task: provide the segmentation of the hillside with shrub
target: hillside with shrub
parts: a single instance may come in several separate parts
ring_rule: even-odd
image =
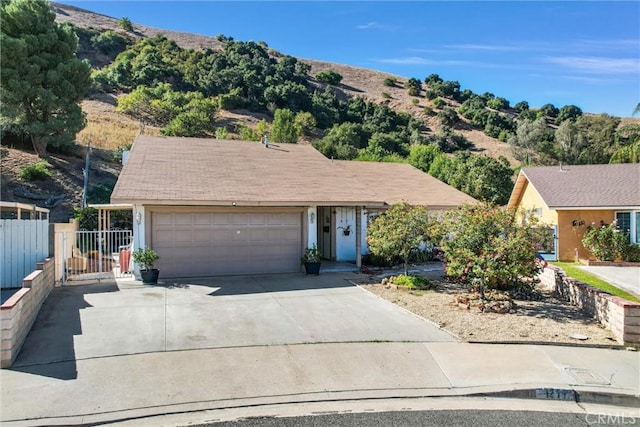
[[[285,143],[310,143],[328,157],[353,160],[407,162],[476,198],[502,204],[508,200],[516,168],[521,165],[576,164],[639,161],[640,124],[638,120],[583,113],[577,105],[557,106],[548,104],[538,109],[530,108],[526,101],[513,102],[491,93],[478,94],[454,81],[448,81],[434,73],[421,77],[405,78],[371,70],[292,57],[269,47],[266,42],[238,41],[227,35],[210,37],[165,31],[138,25],[125,18],[108,17],[65,5],[53,4],[57,22],[71,24],[79,40],[77,55],[91,63],[92,86],[81,105],[87,116],[87,126],[78,133],[75,141],[61,142],[49,150],[55,154],[83,154],[78,148],[90,143],[95,149],[117,153],[129,147],[138,133],[230,139],[259,140],[266,132],[273,141]],[[25,179],[16,176],[20,170],[7,170],[3,167],[3,200],[20,198],[11,189]],[[3,147],[18,146],[26,138],[19,130],[3,128]],[[92,186],[111,187],[116,180],[112,174],[108,182],[90,181]]]

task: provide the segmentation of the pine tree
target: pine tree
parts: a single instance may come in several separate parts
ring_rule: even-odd
[[[55,23],[55,15],[48,1],[15,0],[3,0],[0,9],[1,44],[0,75],[2,102],[0,120],[3,130],[12,128],[30,137],[35,151],[41,157],[47,157],[47,146],[61,146],[72,143],[77,132],[85,126],[86,120],[79,103],[90,85],[90,67],[88,62],[79,60],[75,55],[78,39],[70,25]]]

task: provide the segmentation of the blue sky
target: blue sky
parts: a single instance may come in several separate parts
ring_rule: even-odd
[[[239,1],[76,1],[65,0],[61,2],[117,18],[128,17],[134,23],[165,29],[214,36],[220,33],[242,41],[263,41],[280,52],[298,57],[351,65],[424,80],[430,73],[436,73],[446,80],[458,80],[463,87],[478,93],[491,92],[515,103],[524,99],[534,108],[550,102],[559,107],[573,103],[587,112],[629,117],[640,100],[640,2],[547,1],[527,2],[514,1],[484,2],[441,1],[383,2],[304,1],[259,2]]]

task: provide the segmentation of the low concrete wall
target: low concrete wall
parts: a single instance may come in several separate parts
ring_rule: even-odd
[[[36,264],[36,270],[23,279],[23,287],[0,306],[0,368],[8,368],[13,364],[35,320],[42,305],[54,287],[55,281],[54,275],[55,271],[55,263],[53,258],[48,258]]]
[[[640,344],[640,304],[629,301],[616,296],[613,296],[567,276],[562,269],[552,266],[548,266],[539,275],[542,287],[547,290],[555,292],[563,299],[577,306],[584,312],[592,316],[611,331],[620,344]]]

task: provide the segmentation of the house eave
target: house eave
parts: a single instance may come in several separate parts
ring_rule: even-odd
[[[640,205],[624,206],[616,205],[614,206],[549,206],[549,208],[558,211],[565,211],[586,210],[640,210]]]

